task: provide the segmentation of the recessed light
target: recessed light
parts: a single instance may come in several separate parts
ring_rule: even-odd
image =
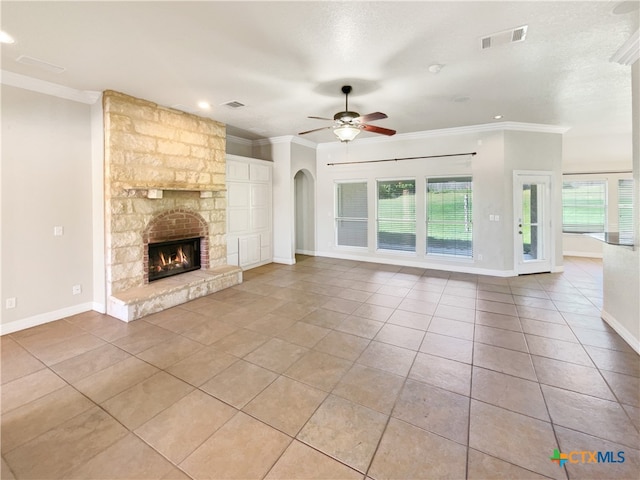
[[[502,119],[503,117],[503,115],[495,115],[493,118],[497,120]]]
[[[433,64],[428,67],[428,71],[433,74],[437,74],[441,71],[444,66],[445,65],[439,64]]]
[[[7,44],[13,44],[15,43],[15,39],[5,31],[0,31],[0,43]]]
[[[199,101],[197,104],[198,108],[205,110],[208,110],[212,107],[211,106],[208,102],[204,101]]]
[[[470,100],[470,97],[466,96],[456,96],[451,99],[451,100],[456,103],[464,103]]]

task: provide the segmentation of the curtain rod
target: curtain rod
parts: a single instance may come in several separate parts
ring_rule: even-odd
[[[411,160],[418,159],[435,158],[450,157],[472,155],[470,156],[475,156],[478,152],[469,152],[465,153],[449,154],[439,155],[423,156],[409,157],[389,159],[370,160],[347,162],[329,163],[326,165],[330,166],[351,164],[370,163],[374,163],[394,161]]]
[[[614,174],[624,174],[633,173],[633,171],[597,171],[595,172],[577,172],[563,173],[562,175],[566,176],[573,175],[593,175]]]

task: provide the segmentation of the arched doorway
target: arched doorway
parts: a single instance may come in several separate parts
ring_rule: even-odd
[[[307,169],[302,169],[297,172],[294,177],[295,224],[294,241],[295,246],[294,251],[297,254],[315,255],[316,248],[315,245],[315,183],[312,175]]]

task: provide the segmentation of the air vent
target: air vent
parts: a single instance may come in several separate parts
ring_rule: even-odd
[[[240,108],[245,106],[246,105],[238,101],[230,101],[220,105],[225,106],[232,108]]]
[[[524,25],[516,28],[495,33],[481,38],[481,49],[484,50],[502,45],[521,42],[525,40],[527,32],[528,26]]]
[[[25,65],[38,67],[45,70],[58,74],[64,72],[66,68],[56,65],[25,55],[20,55],[16,60],[17,62]]]

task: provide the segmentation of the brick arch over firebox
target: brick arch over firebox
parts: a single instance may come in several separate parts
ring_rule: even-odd
[[[148,248],[150,243],[153,243],[199,237],[201,238],[200,248],[201,256],[200,261],[202,269],[208,269],[210,265],[209,258],[209,228],[208,224],[200,214],[186,209],[176,208],[161,213],[152,218],[143,232],[144,270],[144,282],[148,284],[149,272],[149,265]]]

